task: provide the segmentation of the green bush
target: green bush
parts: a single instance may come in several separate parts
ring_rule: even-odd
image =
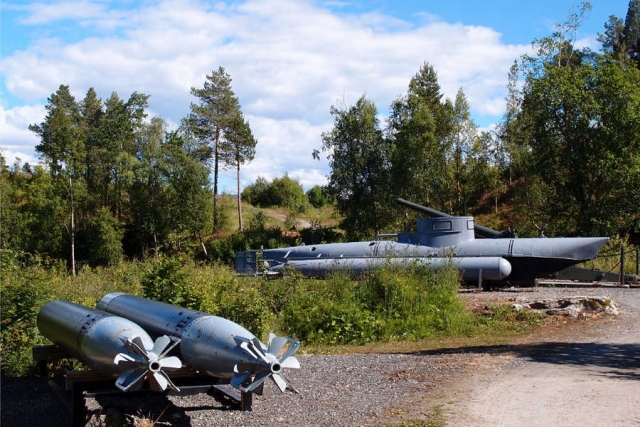
[[[0,351],[1,358],[0,369],[2,376],[20,376],[29,373],[35,366],[31,356],[31,346],[46,342],[39,333],[36,326],[36,317],[42,306],[53,299],[54,292],[45,269],[39,266],[30,267],[26,272],[3,270],[0,291],[1,332]]]
[[[288,208],[296,212],[304,212],[308,210],[309,205],[309,201],[302,186],[298,180],[291,178],[286,174],[281,178],[274,178],[270,184],[264,177],[258,177],[255,183],[246,187],[242,194],[242,199],[255,206],[264,207],[269,207],[276,206]]]
[[[320,208],[327,205],[331,203],[331,198],[326,188],[320,185],[316,185],[306,192],[308,200],[311,205],[316,208]]]
[[[184,301],[184,296],[186,281],[186,275],[183,270],[184,262],[180,259],[165,258],[154,264],[146,273],[141,282],[144,297],[154,300],[165,302],[170,304],[181,305]]]
[[[98,215],[90,219],[86,229],[82,234],[85,242],[80,251],[91,266],[100,266],[113,265],[117,264],[122,257],[123,253],[123,249],[122,242],[124,234],[124,230],[121,223],[111,213],[109,209],[103,208],[98,213]]]
[[[303,293],[288,305],[283,312],[283,321],[289,335],[309,344],[362,344],[380,339],[383,322],[379,321],[373,313],[363,307],[347,302],[342,302],[324,293],[321,288],[316,291]]]

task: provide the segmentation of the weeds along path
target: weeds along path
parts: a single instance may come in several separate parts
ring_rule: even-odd
[[[443,411],[447,426],[584,426],[640,426],[640,289],[573,289],[562,291],[542,291],[550,294],[593,295],[604,295],[612,297],[622,314],[615,319],[574,325],[544,336],[531,336],[493,353],[489,352],[465,375],[458,376],[433,404]]]

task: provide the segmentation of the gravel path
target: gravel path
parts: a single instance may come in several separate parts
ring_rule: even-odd
[[[637,357],[640,339],[640,289],[560,289],[542,288],[534,292],[469,294],[464,296],[471,304],[481,305],[497,301],[551,298],[570,295],[608,295],[615,301],[622,313],[618,318],[594,323],[581,323],[520,339],[514,345],[463,349],[444,353],[344,355],[340,356],[299,356],[301,370],[288,370],[285,374],[301,394],[280,393],[272,382],[267,382],[263,396],[253,397],[253,412],[240,412],[205,394],[190,396],[166,396],[151,394],[133,399],[127,396],[87,399],[89,419],[86,426],[112,425],[111,419],[134,423],[142,416],[153,419],[156,426],[325,426],[379,426],[405,419],[426,419],[435,406],[442,408],[448,420],[447,425],[514,425],[482,415],[507,396],[509,402],[500,413],[503,421],[506,412],[519,410],[530,395],[517,396],[512,393],[531,381],[527,379],[510,383],[508,378],[517,378],[524,366],[536,363],[561,370],[568,366],[589,364],[585,358],[573,357],[565,358],[562,352],[570,349],[560,346],[550,347],[549,340],[560,344],[575,343],[586,344],[577,348],[578,352],[596,351],[586,345],[591,342],[606,342],[616,337],[629,336],[631,341],[618,349],[610,348],[614,359],[600,358],[600,363],[605,370],[622,372],[629,383],[637,388],[640,377]],[[3,427],[24,426],[56,427],[66,425],[59,406],[43,379],[9,379],[2,382],[2,423]],[[627,366],[628,359],[621,352],[636,350],[635,368]],[[504,379],[503,385],[515,390],[493,387],[493,378]],[[540,357],[554,347],[557,357],[546,360]],[[613,400],[617,395],[604,396]],[[517,425],[537,425],[524,422]]]
[[[472,425],[477,427],[554,426],[640,426],[640,289],[617,289],[555,291],[561,295],[606,295],[613,298],[621,313],[617,319],[589,324],[588,328],[577,325],[501,351],[502,360],[494,365],[487,365],[457,382],[456,386],[443,395],[441,402],[450,426]]]

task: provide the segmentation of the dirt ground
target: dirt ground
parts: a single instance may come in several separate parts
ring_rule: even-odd
[[[462,374],[457,375],[424,403],[442,415],[448,426],[546,426],[640,426],[640,289],[574,289],[565,291],[570,295],[585,294],[611,295],[620,310],[620,316],[594,321],[560,319],[540,333],[519,339],[511,345],[476,351],[478,355]],[[519,298],[527,298],[523,293]]]

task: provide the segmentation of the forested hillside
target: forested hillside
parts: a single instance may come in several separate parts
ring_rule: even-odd
[[[394,201],[399,196],[451,214],[469,213],[489,216],[487,225],[499,228],[515,225],[523,235],[532,235],[544,228],[547,235],[610,236],[636,228],[640,217],[640,2],[631,0],[625,20],[611,16],[598,40],[603,44],[600,53],[576,46],[574,36],[590,5],[586,3],[550,36],[534,41],[535,54],[515,61],[509,72],[507,108],[502,120],[495,129],[481,132],[471,118],[467,98],[461,89],[454,100],[444,99],[434,67],[426,62],[410,81],[407,92],[391,103],[386,127],[381,127],[377,107],[364,96],[352,107],[331,109],[335,122],[332,130],[323,134],[323,145],[314,155],[326,152],[332,168],[328,184],[329,192],[334,195],[348,235],[355,237],[399,227],[403,219]]]
[[[454,100],[443,98],[436,69],[427,60],[408,83],[407,93],[390,102],[388,119],[382,121],[377,106],[363,95],[354,106],[332,107],[333,128],[319,136],[323,144],[312,155],[327,156],[331,167],[326,188],[315,187],[305,193],[297,180],[285,176],[270,182],[260,180],[239,192],[234,203],[218,194],[218,170],[223,166],[235,168],[240,183],[241,166],[253,158],[256,142],[231,86],[231,78],[221,66],[209,75],[202,88],[190,89],[195,101],[178,129],[170,131],[162,117],[147,117],[147,94],[133,93],[125,100],[115,93],[103,101],[90,88],[83,100],[76,100],[64,83],[48,98],[45,121],[29,126],[39,137],[40,165],[10,164],[0,155],[1,200],[0,250],[21,257],[38,257],[65,263],[74,275],[81,265],[98,266],[159,254],[182,254],[203,260],[232,262],[234,251],[311,241],[370,238],[374,233],[399,231],[415,213],[400,208],[395,201],[398,196],[448,213],[477,215],[483,224],[498,229],[515,226],[523,236],[537,235],[542,229],[547,236],[624,236],[640,224],[640,0],[631,0],[625,19],[613,16],[604,24],[600,51],[577,47],[573,36],[590,6],[586,3],[551,35],[533,42],[535,54],[516,60],[509,72],[507,110],[497,127],[481,131],[471,118],[469,101],[461,88]],[[344,235],[311,217],[304,228],[297,217],[312,205],[319,206],[334,205]],[[284,206],[290,213],[284,226],[269,224],[267,215],[260,208],[242,213],[242,197],[256,207]]]

